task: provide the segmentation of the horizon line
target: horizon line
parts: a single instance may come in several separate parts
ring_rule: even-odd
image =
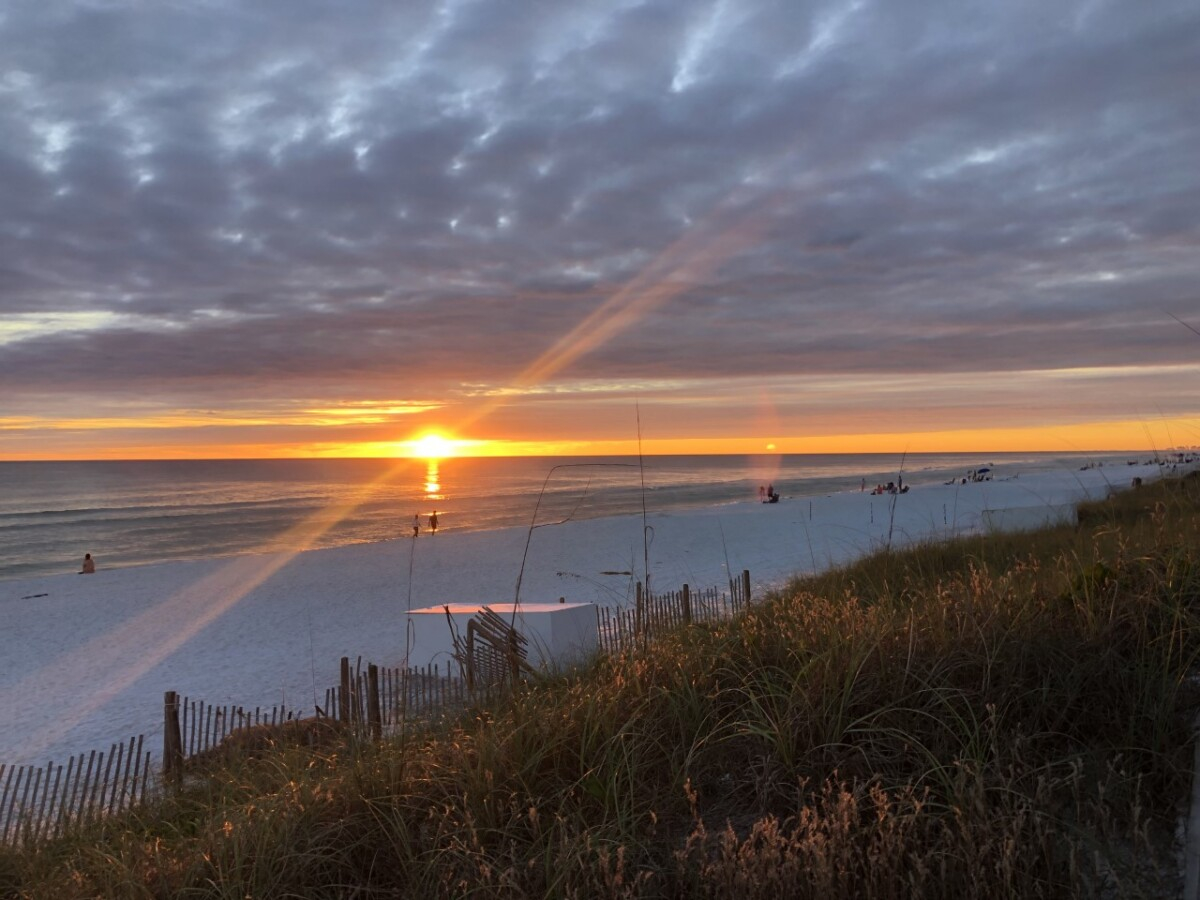
[[[0,463],[116,463],[139,462],[227,462],[290,461],[299,462],[328,461],[443,462],[455,460],[494,460],[581,458],[619,458],[701,456],[724,457],[845,456],[889,456],[894,455],[921,456],[1051,454],[1080,457],[1090,455],[1151,454],[1155,455],[1200,452],[1200,445],[1170,447],[1156,450],[1141,448],[1040,449],[1036,448],[993,450],[920,450],[820,452],[806,451],[769,451],[735,452],[700,451],[688,453],[681,452],[573,453],[569,452],[540,454],[484,455],[457,454],[442,456],[395,455],[363,456],[283,455],[259,456],[214,456],[178,457],[171,456],[115,457],[87,457],[0,458]]]

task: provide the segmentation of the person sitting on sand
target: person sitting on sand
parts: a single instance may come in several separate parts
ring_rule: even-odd
[[[86,553],[79,574],[91,574],[95,572],[95,563],[90,553]]]

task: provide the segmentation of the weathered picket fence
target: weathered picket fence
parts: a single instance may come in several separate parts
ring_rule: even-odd
[[[458,677],[448,664],[444,670],[437,664],[424,667],[379,667],[372,663],[363,668],[361,660],[352,668],[347,657],[341,660],[341,682],[327,691],[325,711],[356,730],[377,738],[385,731],[391,733],[417,721],[425,722],[483,699],[490,689],[481,685],[474,692],[469,688],[465,679]]]
[[[452,675],[449,666],[444,673],[437,665],[421,668],[381,668],[373,664],[363,667],[361,657],[353,668],[348,657],[341,658],[341,682],[325,691],[324,705],[315,707],[314,715],[306,717],[302,711],[282,705],[252,708],[214,705],[166,692],[164,700],[163,772],[173,779],[181,774],[189,761],[210,754],[232,737],[252,729],[261,730],[264,741],[270,741],[273,734],[283,738],[287,727],[313,734],[311,723],[315,720],[333,724],[343,732],[378,738],[386,731],[391,734],[414,720],[426,721],[483,697],[485,693],[468,691],[463,680]],[[309,725],[300,728],[302,720]]]
[[[744,569],[739,579],[730,579],[728,594],[715,588],[694,592],[686,584],[678,591],[655,594],[643,591],[640,582],[637,587],[636,603],[633,607],[597,607],[598,642],[602,652],[614,653],[635,647],[647,639],[671,629],[695,622],[728,619],[746,609],[751,601],[750,572]]]
[[[27,845],[62,834],[68,827],[92,822],[123,811],[144,801],[149,783],[152,779],[150,750],[143,751],[143,736],[139,735],[124,743],[113,744],[108,752],[96,751],[71,757],[65,765],[50,762],[45,767],[0,765],[0,844]]]
[[[298,712],[283,705],[249,708],[237,705],[217,705],[179,695],[169,690],[164,697],[164,771],[172,775],[176,774],[175,765],[187,759],[199,756],[213,750],[230,736],[242,731],[261,726],[274,726],[300,717]]]

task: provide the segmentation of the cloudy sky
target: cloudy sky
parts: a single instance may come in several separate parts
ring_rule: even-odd
[[[428,429],[480,441],[479,452],[629,451],[640,428],[648,450],[1069,449],[1200,444],[1200,219],[1200,8],[1194,0],[1052,2],[948,0],[482,1],[440,3],[294,0],[8,0],[0,9],[0,458],[284,455],[383,452]]]

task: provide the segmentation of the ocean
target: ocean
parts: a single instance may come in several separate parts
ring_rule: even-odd
[[[998,478],[1051,469],[1122,465],[1137,452],[1085,454],[1038,453],[986,454],[688,456],[561,458],[402,460],[371,459],[45,462],[0,462],[0,580],[78,571],[84,552],[91,552],[101,569],[286,549],[327,547],[412,536],[414,517],[424,533],[435,510],[440,531],[489,529],[578,518],[667,512],[758,500],[759,487],[772,486],[784,499],[859,490],[902,477],[906,483],[942,482],[983,466]]]

